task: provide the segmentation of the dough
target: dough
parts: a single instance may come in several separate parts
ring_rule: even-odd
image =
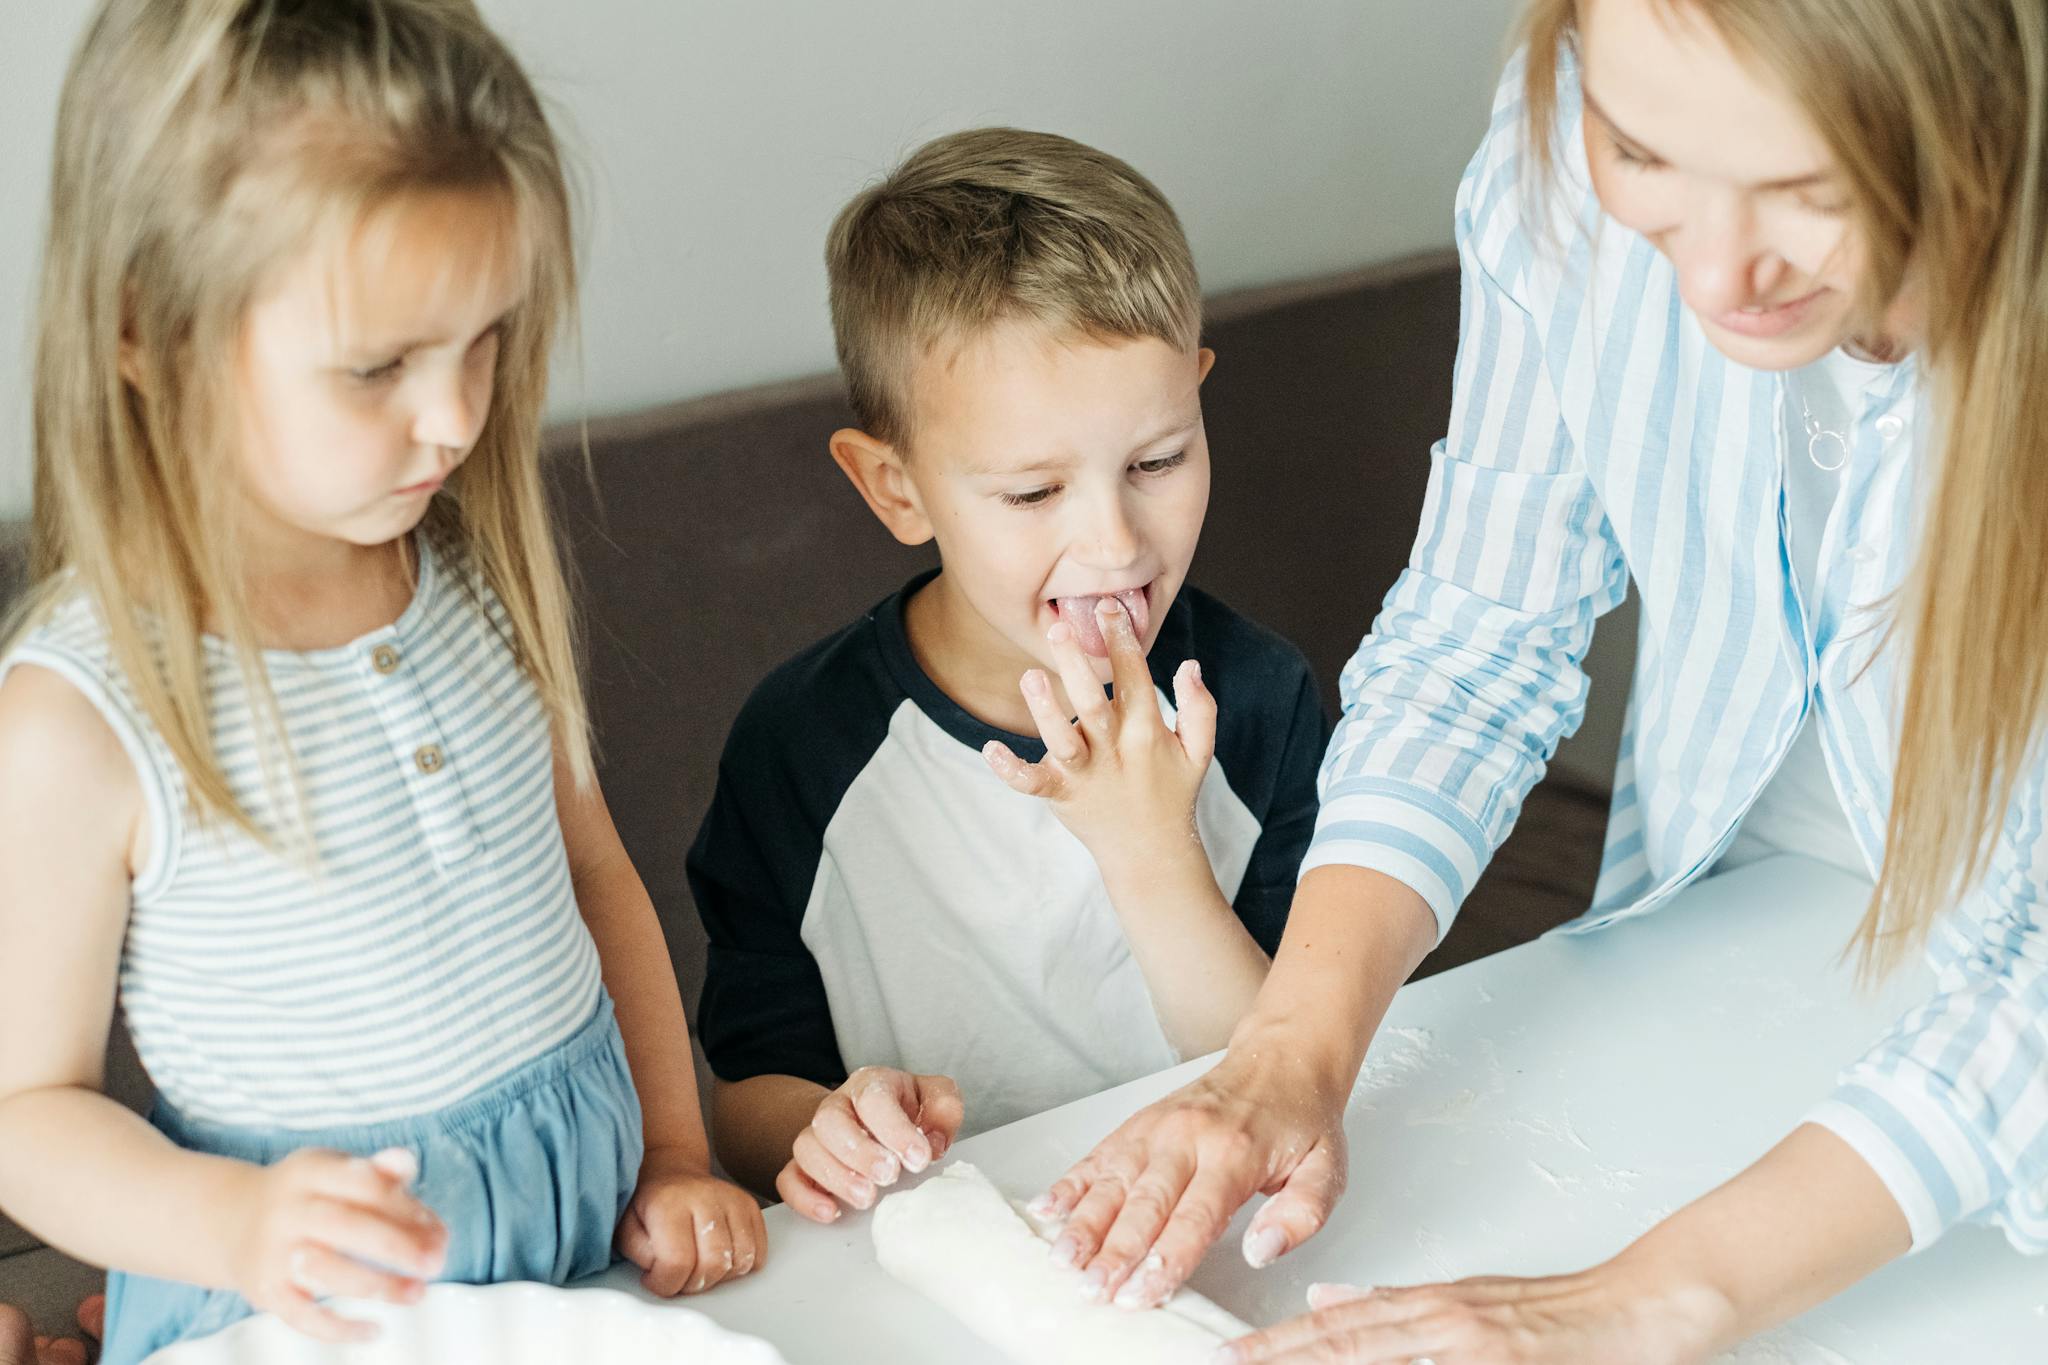
[[[1003,1352],[1015,1365],[1147,1365],[1205,1361],[1220,1342],[1247,1334],[1251,1329],[1207,1300],[1185,1289],[1158,1310],[1128,1310],[1084,1298],[1080,1271],[1055,1264],[1047,1238],[974,1166],[956,1161],[917,1187],[888,1196],[877,1207],[872,1222],[878,1261],[890,1274],[947,1309],[981,1339]]]

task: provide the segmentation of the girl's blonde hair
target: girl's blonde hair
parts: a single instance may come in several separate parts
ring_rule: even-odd
[[[2048,13],[2038,0],[1657,0],[1710,22],[1734,49],[1773,72],[1830,146],[1846,181],[1870,260],[1858,311],[1871,328],[1908,286],[1923,321],[1918,347],[1937,416],[1921,543],[1885,636],[1909,654],[1883,869],[1854,944],[1866,969],[1888,971],[1921,945],[1944,907],[1985,874],[2018,781],[2038,757],[2048,684],[2048,320]],[[1558,62],[1576,40],[1578,0],[1533,0],[1525,16],[1527,143],[1546,172],[1553,166]]]
[[[504,604],[511,646],[539,692],[579,782],[593,771],[570,600],[550,522],[539,453],[541,410],[553,333],[575,301],[570,202],[558,148],[534,88],[468,0],[104,0],[67,74],[58,120],[34,377],[33,575],[41,584],[24,617],[31,624],[71,591],[87,592],[109,629],[115,662],[183,769],[194,811],[273,839],[233,794],[214,753],[201,634],[212,623],[232,646],[279,751],[284,748],[233,528],[237,419],[233,380],[247,310],[275,273],[313,245],[346,236],[407,194],[465,189],[499,196],[516,224],[530,272],[524,297],[503,325],[492,400],[477,444],[431,505],[418,531],[470,593],[486,586]]]

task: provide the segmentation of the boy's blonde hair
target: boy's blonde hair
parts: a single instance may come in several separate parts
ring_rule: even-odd
[[[1855,942],[1865,969],[1889,970],[1917,948],[1960,893],[1985,875],[2019,780],[2039,771],[2048,705],[2048,511],[2048,12],[2039,0],[1658,0],[1675,14],[1709,22],[1735,51],[1768,69],[1799,103],[1840,164],[1869,259],[1860,312],[1868,327],[1910,286],[1925,317],[1919,352],[1936,407],[1932,467],[1925,471],[1916,563],[1894,602],[1887,643],[1907,656],[1883,868]],[[1581,0],[1529,0],[1521,32],[1527,44],[1526,138],[1542,170],[1553,166],[1559,62],[1576,44]]]
[[[23,615],[25,630],[70,591],[88,593],[109,629],[116,664],[183,769],[196,816],[219,816],[274,842],[233,794],[215,756],[201,637],[211,621],[234,648],[284,770],[292,766],[262,663],[235,526],[237,412],[233,384],[247,309],[280,270],[315,245],[342,241],[410,193],[468,189],[500,197],[531,271],[525,296],[503,325],[492,400],[478,441],[418,530],[470,591],[486,585],[505,606],[511,645],[540,694],[579,781],[592,771],[569,597],[551,529],[539,460],[539,424],[552,338],[575,296],[569,196],[557,147],[535,90],[469,0],[104,0],[68,72],[58,118],[34,377],[35,482],[33,572],[42,585]]]
[[[1120,159],[1059,135],[988,127],[949,135],[923,145],[881,182],[858,194],[838,215],[826,244],[831,311],[839,360],[857,420],[875,438],[907,448],[911,434],[909,385],[914,362],[937,346],[1010,319],[1030,320],[1056,332],[1120,339],[1151,337],[1188,351],[1200,343],[1201,303],[1197,273],[1177,215],[1155,186]]]

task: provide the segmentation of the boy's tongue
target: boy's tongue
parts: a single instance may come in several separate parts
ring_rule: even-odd
[[[1109,652],[1096,615],[1096,608],[1104,595],[1057,597],[1054,603],[1060,619],[1069,625],[1080,648],[1091,657],[1106,658]],[[1122,604],[1129,617],[1134,632],[1142,643],[1149,620],[1149,608],[1143,587],[1115,593],[1114,599]]]

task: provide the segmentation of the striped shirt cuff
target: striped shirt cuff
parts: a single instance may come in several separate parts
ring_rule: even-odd
[[[1477,821],[1434,789],[1383,778],[1355,778],[1332,783],[1325,793],[1301,875],[1325,865],[1356,866],[1384,873],[1410,887],[1426,901],[1436,920],[1438,942],[1447,933],[1463,901],[1491,856],[1491,845]]]
[[[1931,1097],[1914,1094],[1898,1084],[1879,1087],[1860,1080],[1843,1084],[1832,1097],[1807,1114],[1807,1121],[1825,1128],[1847,1143],[1876,1173],[1907,1218],[1914,1252],[1924,1249],[1970,1212],[1957,1186],[1957,1173],[1981,1171],[1972,1136]]]

